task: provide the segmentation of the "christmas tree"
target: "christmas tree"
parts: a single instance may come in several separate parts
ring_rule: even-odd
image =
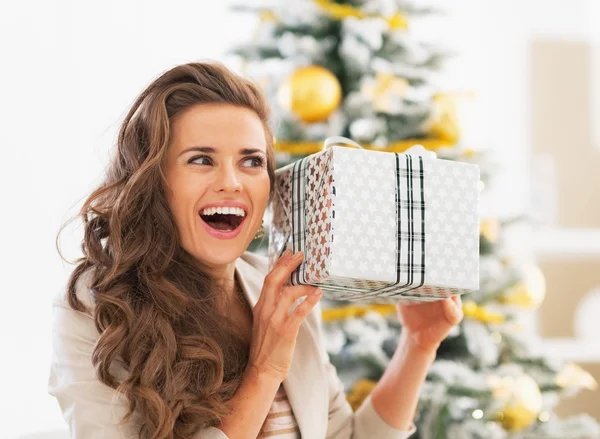
[[[444,60],[451,54],[438,45],[417,39],[411,32],[411,21],[437,11],[402,0],[297,0],[290,2],[256,2],[234,8],[239,12],[255,14],[259,22],[255,34],[232,51],[242,59],[244,73],[260,85],[269,98],[276,118],[276,158],[279,167],[321,150],[324,139],[330,136],[347,136],[366,148],[401,153],[417,143],[436,153],[438,158],[476,163],[481,167],[482,188],[492,184],[494,167],[489,153],[475,150],[462,143],[453,94],[438,89],[436,78],[443,73]],[[597,386],[592,377],[576,365],[536,354],[538,339],[520,323],[540,305],[545,295],[544,276],[534,264],[511,255],[504,233],[516,220],[482,217],[480,235],[480,291],[463,297],[464,320],[442,344],[423,388],[416,419],[418,438],[600,438],[600,429],[595,420],[586,415],[560,420],[553,411],[561,396]],[[396,347],[401,329],[393,305],[362,305],[322,299],[326,348],[346,387],[349,402],[356,410],[381,376]],[[252,251],[265,252],[266,241],[254,242]]]

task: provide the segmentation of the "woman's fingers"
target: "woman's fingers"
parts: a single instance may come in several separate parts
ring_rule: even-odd
[[[295,337],[297,334],[300,326],[307,316],[313,309],[318,303],[322,296],[322,290],[319,288],[315,288],[306,298],[301,304],[297,306],[293,312],[289,317],[286,326],[288,326],[288,331],[291,331]]]
[[[265,310],[268,314],[272,313],[278,300],[279,294],[284,284],[291,274],[299,265],[302,261],[304,254],[300,251],[292,255],[291,251],[287,250],[275,264],[271,271],[266,275],[260,298],[255,309],[261,310]]]
[[[460,307],[462,307],[462,300],[460,295],[456,294],[451,297],[455,304],[456,304]]]
[[[301,263],[303,255],[300,251],[294,255],[287,251],[277,262],[265,279],[259,300],[254,308],[253,333],[250,349],[249,364],[259,370],[274,376],[283,381],[287,375],[293,356],[299,325],[322,295],[310,296],[301,304],[296,309],[293,315],[293,324],[289,324],[290,319],[289,310],[295,301],[300,297],[309,295],[316,289],[308,285],[284,286],[284,284],[296,267]]]
[[[301,297],[311,295],[317,288],[309,285],[298,285],[294,286],[289,286],[283,287],[278,299],[271,319],[277,324],[281,323],[288,318],[289,310],[295,301]]]
[[[446,299],[444,301],[444,315],[449,324],[453,325],[457,325],[463,319],[463,314],[460,296],[452,296],[452,298]]]

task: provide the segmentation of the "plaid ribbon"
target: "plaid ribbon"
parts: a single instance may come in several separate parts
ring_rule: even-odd
[[[378,288],[363,289],[336,284],[334,277],[329,278],[327,283],[321,285],[324,289],[337,292],[339,300],[356,298],[359,292],[361,300],[376,297],[391,297],[400,295],[423,286],[425,279],[425,226],[424,163],[422,157],[395,153],[395,170],[396,186],[395,197],[397,224],[396,281],[382,285]],[[292,178],[292,196],[293,200],[291,216],[292,230],[292,248],[294,252],[306,249],[306,207],[307,167],[312,155],[298,161],[293,165]],[[292,275],[292,284],[309,284],[306,279],[306,262],[304,261]],[[346,278],[344,283],[349,283]]]
[[[423,286],[425,279],[425,208],[424,185],[424,166],[422,157],[403,154],[405,162],[402,167],[400,154],[396,153],[396,205],[397,225],[396,282],[366,294],[361,295],[361,299],[376,296],[397,296]]]
[[[306,166],[310,156],[296,162],[293,167],[292,178],[292,210],[291,214],[292,230],[292,250],[294,254],[298,251],[305,251],[305,227],[306,219],[305,214]],[[304,260],[299,267],[292,274],[292,284],[299,284],[304,283],[306,268],[306,264]]]

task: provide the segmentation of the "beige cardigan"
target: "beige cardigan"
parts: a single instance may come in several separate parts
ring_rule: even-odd
[[[91,316],[71,309],[62,292],[53,300],[53,352],[48,387],[49,393],[57,398],[65,420],[69,425],[72,439],[135,438],[136,419],[132,419],[124,428],[118,428],[116,424],[126,412],[126,403],[123,396],[98,380],[91,359],[92,352],[99,335]],[[283,382],[303,439],[407,439],[415,430],[414,424],[408,431],[400,431],[388,425],[374,409],[368,397],[355,414],[345,397],[343,385],[322,344],[320,306],[315,308],[300,327],[293,359],[289,373]],[[254,307],[259,297],[267,270],[266,258],[246,252],[236,262],[235,268],[249,303]],[[89,277],[88,272],[80,277],[77,287],[77,297],[93,310],[93,303],[89,291]],[[201,429],[195,434],[194,439],[230,439],[216,427]],[[121,380],[128,374],[122,363],[115,363],[110,370]]]

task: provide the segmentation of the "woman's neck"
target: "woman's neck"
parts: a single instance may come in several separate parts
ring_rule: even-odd
[[[220,292],[220,305],[225,309],[237,300],[236,298],[238,294],[237,292],[235,274],[235,262],[220,266],[210,266],[199,261],[198,262],[199,269],[209,274],[215,282],[216,289]]]

